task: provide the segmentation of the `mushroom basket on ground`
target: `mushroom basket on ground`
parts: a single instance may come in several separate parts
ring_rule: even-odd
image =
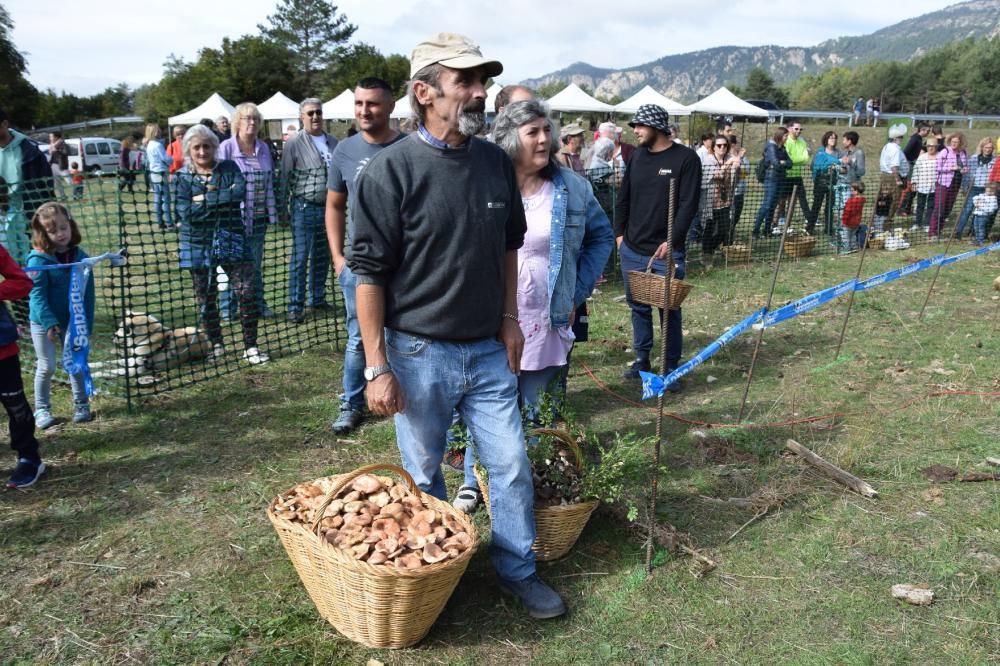
[[[578,444],[567,431],[540,428],[528,432],[530,436],[552,438],[556,443],[550,457],[532,456],[533,479],[535,490],[534,514],[536,525],[536,538],[532,548],[538,561],[547,561],[557,559],[565,555],[572,549],[599,503],[596,499],[585,498],[582,487],[585,471],[583,457]],[[477,465],[475,472],[486,507],[490,511],[489,484],[483,469]]]
[[[370,647],[402,648],[415,644],[425,636],[450,597],[479,543],[473,521],[450,505],[420,491],[408,473],[395,465],[377,464],[363,467],[348,474],[332,476],[302,483],[278,495],[266,510],[303,584],[322,616],[347,638]],[[404,481],[372,474],[380,470],[392,472]]]

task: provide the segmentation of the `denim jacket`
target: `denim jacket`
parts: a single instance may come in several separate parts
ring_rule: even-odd
[[[610,222],[594,195],[590,182],[562,166],[553,178],[554,194],[550,235],[548,285],[550,324],[553,329],[568,326],[571,313],[590,295],[612,251],[614,240]]]
[[[39,271],[32,271],[31,267],[56,264],[60,263],[56,257],[34,248],[28,255],[26,271],[33,281],[33,286],[29,297],[30,321],[41,326],[46,330],[58,325],[63,331],[67,329],[70,317],[70,296],[71,268]],[[94,319],[95,297],[94,277],[91,273],[84,290],[84,306],[88,331],[92,332]],[[73,262],[78,262],[89,256],[80,248],[76,246]]]

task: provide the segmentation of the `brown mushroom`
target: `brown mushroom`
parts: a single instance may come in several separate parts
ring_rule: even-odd
[[[441,515],[443,526],[449,530],[452,534],[465,531],[464,526],[458,518],[451,514],[443,511]]]
[[[429,543],[423,548],[422,557],[426,563],[431,564],[447,559],[448,554],[438,546],[432,543]]]
[[[369,502],[375,504],[380,509],[388,505],[391,501],[391,497],[387,491],[382,491],[369,496]]]
[[[362,543],[354,546],[351,550],[353,555],[356,559],[364,559],[368,554],[370,549],[370,545]]]
[[[423,509],[423,505],[420,499],[412,495],[407,495],[400,500],[403,505],[409,507],[414,511],[419,511]]]
[[[366,562],[373,565],[378,565],[383,564],[387,562],[389,558],[387,553],[380,551],[374,551]]]
[[[345,503],[359,500],[362,494],[356,491],[351,491],[342,498]]]
[[[349,502],[345,503],[343,511],[346,513],[358,513],[365,504],[362,500],[354,500]]]
[[[354,479],[351,487],[354,490],[364,494],[370,494],[379,492],[383,487],[382,483],[375,477],[369,474],[363,474]]]
[[[413,569],[419,568],[424,565],[421,556],[415,553],[408,553],[396,559],[396,565],[398,568]]]
[[[400,500],[407,496],[408,496],[408,491],[405,486],[399,485],[393,485],[389,490],[390,497],[394,500]]]
[[[390,517],[382,518],[380,517],[373,522],[372,527],[373,530],[379,530],[383,532],[388,536],[398,536],[401,530],[397,521]]]

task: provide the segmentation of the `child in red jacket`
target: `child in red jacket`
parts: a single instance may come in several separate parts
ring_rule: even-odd
[[[32,486],[46,470],[39,453],[39,444],[34,434],[35,422],[32,410],[25,395],[20,366],[17,327],[6,306],[0,302],[0,401],[8,413],[11,445],[18,457],[17,467],[6,484],[8,488],[26,488]],[[6,249],[0,246],[0,274],[4,278],[0,285],[0,301],[14,301],[25,298],[31,291],[33,282],[10,256]]]
[[[865,185],[860,181],[851,184],[852,193],[845,203],[842,215],[842,225],[840,231],[840,242],[837,253],[845,254],[857,251],[860,243],[865,241],[867,234],[867,227],[861,224],[864,206],[866,201],[863,195]]]

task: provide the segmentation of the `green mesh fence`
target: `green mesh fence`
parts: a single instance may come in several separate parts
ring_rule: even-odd
[[[293,172],[288,184],[276,172],[245,177],[236,170],[206,178],[189,173],[178,173],[168,182],[143,172],[87,177],[82,184],[64,185],[60,201],[70,209],[82,233],[81,247],[91,256],[124,248],[128,261],[118,269],[105,262],[95,267],[96,307],[89,361],[97,390],[125,396],[131,407],[143,398],[251,367],[267,357],[272,361],[324,343],[338,346],[346,337],[342,324],[343,305],[331,265],[324,224],[325,168],[310,172]],[[33,370],[33,346],[27,335],[21,342],[25,371]]]
[[[103,263],[95,268],[96,310],[90,358],[97,390],[127,397],[130,407],[147,397],[251,367],[253,363],[243,356],[251,342],[272,361],[324,343],[340,348],[345,339],[342,301],[330,264],[320,200],[325,196],[325,170],[293,171],[287,183],[276,173],[247,178],[243,195],[228,203],[220,201],[221,182],[180,175],[166,183],[154,183],[147,172],[130,172],[107,176],[89,176],[81,183],[58,183],[57,192],[76,218],[89,256],[125,248],[129,259],[119,269]],[[751,238],[756,215],[764,201],[765,187],[754,178],[754,164],[745,163],[735,181],[725,182],[720,196],[720,182],[706,169],[699,224],[688,237],[688,258],[700,257],[707,220],[727,226],[722,247],[736,246],[749,251],[751,262],[774,259],[781,237],[762,226],[758,238]],[[814,240],[806,256],[837,254],[843,183],[818,183],[829,195],[817,198],[817,183],[808,174],[804,179],[806,214],[798,201],[784,208],[784,216],[798,232],[805,229],[815,207]],[[912,197],[909,215],[890,214],[878,195],[887,193],[877,171],[862,178],[866,191],[861,221],[872,229],[881,215],[883,231],[904,233],[909,246],[931,242],[927,232],[935,196]],[[596,196],[612,221],[621,172],[588,171]],[[942,238],[949,237],[970,198],[958,191],[950,208],[938,206]],[[24,220],[5,210],[8,250],[19,245],[22,259],[26,248]],[[28,335],[21,342],[25,372],[33,371],[33,349]],[[604,273],[614,278],[619,272],[615,253]],[[226,246],[257,245],[260,259],[255,262],[250,251]],[[782,209],[778,206],[771,217],[771,230],[777,229]],[[14,314],[23,320],[26,309],[19,303]],[[43,194],[50,188],[27,185],[27,189]],[[256,308],[239,304],[260,296]],[[191,264],[192,241],[199,259]],[[169,199],[170,222],[162,205]],[[247,337],[256,323],[256,341]],[[3,192],[0,209],[9,205]],[[718,203],[728,203],[719,215]],[[275,204],[273,218],[267,202]]]

